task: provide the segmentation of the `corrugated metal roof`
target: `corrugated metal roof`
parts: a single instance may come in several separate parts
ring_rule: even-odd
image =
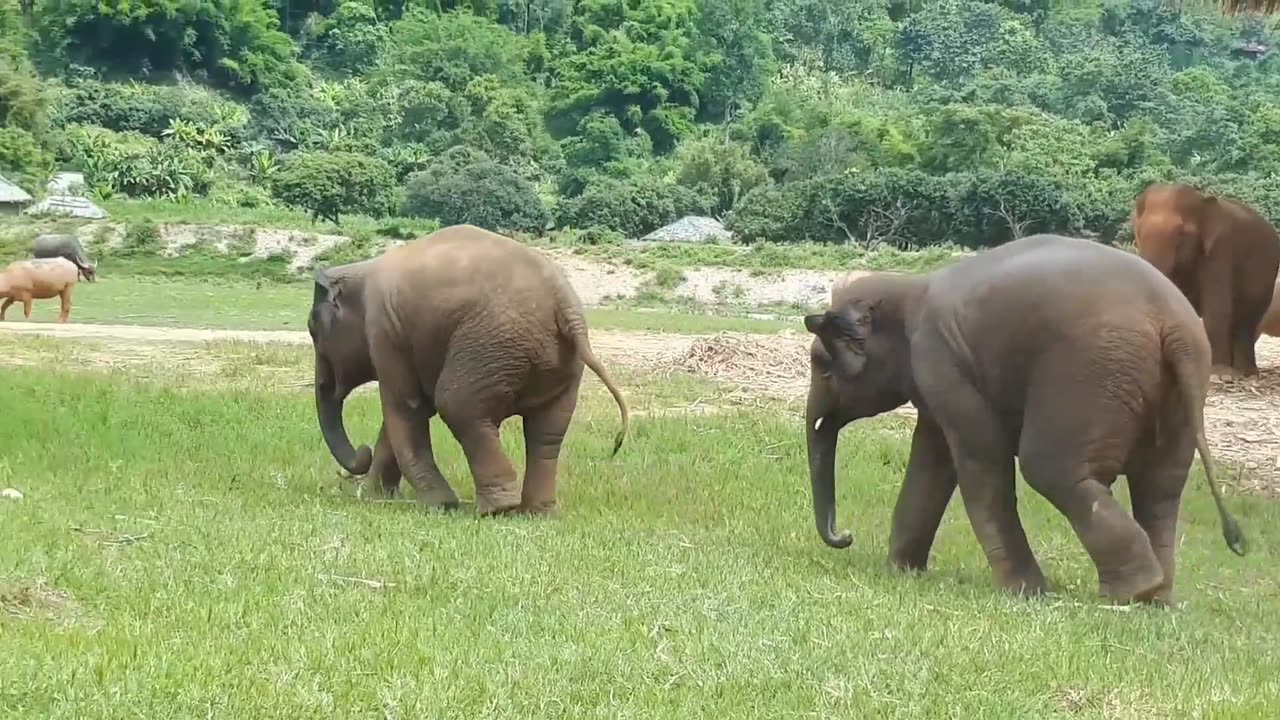
[[[22,204],[32,202],[33,197],[20,187],[10,181],[2,175],[0,175],[0,203],[13,204]]]

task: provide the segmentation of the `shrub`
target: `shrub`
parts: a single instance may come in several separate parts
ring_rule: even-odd
[[[53,173],[54,165],[52,155],[41,146],[30,132],[17,127],[0,127],[0,170],[20,186],[31,191],[44,186]]]
[[[742,196],[756,187],[767,183],[768,175],[766,168],[752,157],[744,145],[708,139],[688,142],[680,146],[677,155],[679,162],[678,183],[699,193],[717,215],[731,210]]]
[[[593,179],[580,195],[562,200],[558,208],[557,223],[560,227],[588,227],[597,226],[615,231],[631,238],[640,237],[687,214],[706,212],[706,205],[693,191],[668,181],[641,177],[624,180],[607,177]]]
[[[1079,229],[1078,217],[1061,188],[1047,178],[1012,172],[984,172],[974,174],[965,180],[954,175],[956,191],[951,202],[951,216],[953,239],[960,244],[970,247],[987,247],[999,245],[1014,238],[1015,234],[1028,235],[1041,232],[1074,233]]]
[[[464,146],[458,146],[431,162],[426,170],[410,175],[406,189],[403,210],[404,215],[434,218],[446,225],[467,223],[498,232],[541,232],[550,222],[550,215],[532,184],[518,176],[513,169],[492,160],[483,152]]]
[[[134,83],[107,83],[94,80],[82,80],[70,84],[65,102],[64,122],[99,126],[121,132],[137,132],[159,139],[176,120],[184,121],[201,131],[217,129],[234,141],[242,137],[249,118],[243,107],[222,98],[209,90],[186,84],[165,86]]]
[[[130,196],[175,199],[207,194],[213,182],[216,160],[213,155],[177,142],[160,142],[135,132],[119,133],[94,127],[77,126],[68,129],[59,148],[59,156],[84,170],[87,185],[100,194],[124,193]]]
[[[293,153],[286,157],[280,168],[272,176],[272,194],[280,200],[310,212],[313,219],[324,218],[338,224],[341,214],[361,213],[376,217],[385,216],[395,206],[397,195],[393,171],[386,163],[379,159],[351,153],[318,151]]]

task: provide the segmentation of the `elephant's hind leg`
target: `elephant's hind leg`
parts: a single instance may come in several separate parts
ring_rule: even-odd
[[[563,392],[548,404],[536,410],[524,413],[524,432],[526,448],[526,467],[522,490],[521,510],[529,513],[548,514],[553,513],[557,506],[557,471],[559,454],[577,404],[582,372],[578,372]]]
[[[11,298],[6,298],[2,304],[0,304],[0,321],[3,321],[5,319],[5,315],[9,308],[15,303],[15,299]]]
[[[1164,583],[1164,572],[1146,532],[1112,496],[1110,487],[1120,469],[1119,464],[1099,459],[1112,455],[1121,458],[1132,437],[1124,428],[1130,419],[1126,413],[1098,412],[1098,403],[1037,402],[1029,411],[1024,427],[1020,451],[1021,468],[1026,481],[1067,518],[1097,569],[1100,593],[1115,603],[1149,600]],[[1092,437],[1101,439],[1092,443],[1087,440]]]
[[[1163,571],[1164,580],[1151,599],[1159,603],[1171,603],[1175,570],[1176,531],[1181,499],[1195,452],[1194,438],[1181,412],[1170,412],[1160,423],[1161,437],[1152,432],[1142,438],[1131,455],[1126,471],[1134,517],[1146,532]]]

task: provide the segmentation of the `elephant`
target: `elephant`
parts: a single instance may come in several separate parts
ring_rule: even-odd
[[[835,463],[838,433],[846,424],[912,403],[918,411],[905,475],[891,519],[889,567],[910,571],[925,571],[938,525],[956,487],[997,584],[1013,595],[1038,596],[1048,589],[1017,514],[1014,457],[1027,483],[1066,516],[1097,570],[1099,594],[1116,602],[1168,602],[1172,595],[1177,516],[1192,457],[1199,450],[1229,548],[1244,555],[1245,536],[1221,499],[1204,434],[1203,407],[1209,381],[1210,351],[1204,329],[1190,304],[1169,280],[1137,256],[1089,240],[1038,233],[983,251],[926,274],[875,273],[835,282],[827,310],[804,316],[805,329],[812,334],[806,436],[814,514],[819,535],[829,547],[849,548],[852,536],[835,531]],[[1126,474],[1135,511],[1131,517],[1111,495],[1111,486],[1120,472]]]
[[[1212,195],[1186,184],[1153,184],[1144,189],[1135,199],[1131,217],[1138,254],[1170,278],[1192,304],[1203,321],[1212,351],[1213,373],[1227,375],[1252,375],[1257,373],[1255,350],[1256,330],[1269,305],[1280,264],[1280,239],[1273,225],[1248,205],[1230,198]]]
[[[1259,324],[1255,333],[1255,340],[1263,334],[1275,337],[1280,337],[1280,280],[1278,280],[1274,287],[1271,301],[1262,319]]]
[[[79,240],[73,235],[53,235],[45,234],[37,237],[33,243],[32,254],[34,258],[45,258],[62,257],[76,265],[79,275],[89,282],[96,282],[96,266],[90,262]]]
[[[320,431],[335,461],[354,476],[375,470],[385,492],[397,488],[402,470],[422,506],[455,509],[459,499],[435,463],[428,422],[438,414],[461,445],[475,483],[477,513],[487,515],[517,511],[546,515],[556,511],[556,473],[561,446],[575,410],[584,366],[592,369],[609,391],[621,412],[621,426],[613,445],[617,454],[630,423],[626,402],[591,348],[582,303],[561,269],[550,258],[507,237],[470,225],[449,226],[368,259],[317,271],[308,325],[315,356],[315,398]],[[377,380],[383,418],[375,450],[353,447],[343,421],[344,400],[358,385]],[[499,442],[499,424],[515,414],[523,418],[527,462],[522,487]]]

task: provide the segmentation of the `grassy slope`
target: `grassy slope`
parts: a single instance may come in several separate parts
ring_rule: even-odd
[[[1094,573],[1064,520],[1022,485],[1024,523],[1058,596],[1035,602],[997,596],[957,497],[936,543],[932,572],[917,578],[891,575],[882,568],[890,510],[907,455],[901,419],[870,421],[847,429],[841,446],[840,527],[855,530],[855,545],[845,552],[824,548],[812,528],[799,422],[774,408],[703,417],[639,415],[620,455],[608,457],[617,414],[597,382],[589,381],[561,464],[561,516],[553,521],[426,516],[408,505],[356,503],[322,447],[308,394],[194,386],[177,389],[119,376],[57,375],[8,368],[0,394],[0,486],[18,486],[28,495],[22,503],[0,501],[0,705],[17,716],[49,718],[216,717],[872,717],[1264,717],[1276,714],[1276,629],[1280,620],[1275,574],[1280,508],[1256,499],[1232,498],[1256,550],[1243,560],[1227,552],[1198,469],[1186,497],[1176,611],[1115,611],[1096,604]],[[628,392],[637,411],[675,405],[707,388],[628,376]],[[436,453],[461,496],[473,489],[453,438],[437,430]],[[348,423],[357,438],[372,439],[377,402],[364,394],[352,400]],[[75,605],[41,604],[36,579],[72,595]],[[376,579],[395,585],[375,590],[326,575]],[[510,450],[521,446],[514,424],[504,434]],[[135,544],[109,544],[122,535],[147,535]]]
[[[279,283],[219,278],[169,279],[143,275],[136,276],[104,275],[97,283],[80,283],[75,291],[70,322],[219,328],[253,330],[305,330],[312,289],[308,282]],[[708,333],[726,330],[745,332],[771,332],[796,326],[792,322],[744,317],[700,315],[689,312],[647,311],[619,307],[589,309],[587,318],[592,327],[678,333]],[[59,310],[58,299],[35,302],[32,321],[51,322],[56,320]],[[21,306],[14,306],[7,314],[8,321],[22,322]]]

